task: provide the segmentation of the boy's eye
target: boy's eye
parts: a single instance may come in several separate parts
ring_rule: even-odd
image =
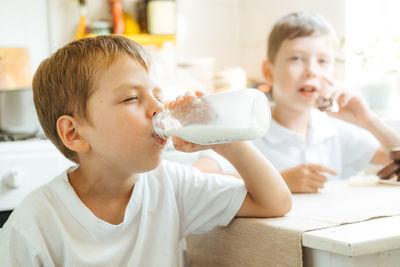
[[[325,59],[321,59],[320,58],[319,63],[323,64],[327,64],[329,61]]]
[[[128,102],[133,101],[138,99],[138,97],[136,96],[132,96],[130,97],[129,97],[123,100],[123,102]]]
[[[301,59],[302,58],[298,56],[295,56],[291,57],[291,60],[294,61],[300,61]]]

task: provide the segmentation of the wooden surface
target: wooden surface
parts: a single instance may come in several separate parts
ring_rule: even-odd
[[[293,208],[285,217],[273,218],[235,218],[228,227],[220,227],[201,235],[192,235],[187,238],[187,256],[193,267],[254,266],[302,266],[302,241],[302,235],[322,229],[332,229],[341,225],[343,230],[342,237],[350,239],[352,228],[358,228],[354,223],[363,222],[365,226],[371,224],[366,221],[381,217],[386,217],[400,215],[400,187],[396,185],[386,185],[369,182],[361,182],[355,183],[356,179],[351,179],[347,181],[333,181],[326,183],[324,188],[316,194],[293,194]],[[363,232],[359,229],[363,234],[364,240],[373,239],[374,244],[366,243],[358,247],[366,250],[353,251],[354,255],[379,251],[382,243],[376,242],[374,235],[367,231]],[[319,250],[326,249],[330,245],[336,245],[317,238],[313,239],[308,238],[306,244]],[[400,249],[398,234],[394,234],[393,239],[396,247]],[[332,266],[325,262],[317,266]],[[321,233],[330,233],[330,230],[325,230]],[[385,251],[392,247],[384,247]],[[385,233],[378,233],[383,237]],[[353,230],[354,235],[358,234]]]
[[[32,72],[29,52],[28,49],[20,47],[0,47],[0,90],[8,90],[30,88],[32,87]]]

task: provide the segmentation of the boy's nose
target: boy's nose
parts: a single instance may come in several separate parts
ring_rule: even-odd
[[[306,70],[305,71],[306,77],[311,78],[313,78],[317,76],[317,73],[316,64],[310,61],[306,66]]]
[[[158,113],[163,111],[164,109],[164,107],[162,103],[157,99],[153,97],[152,101],[151,102],[151,106],[148,110],[148,114],[147,114],[150,119]]]

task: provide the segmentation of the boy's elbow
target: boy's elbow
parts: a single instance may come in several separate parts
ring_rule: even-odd
[[[281,210],[281,214],[278,216],[283,216],[289,212],[291,210],[292,206],[292,198],[291,194],[287,194],[282,201],[284,204],[282,206]]]
[[[281,217],[285,215],[291,210],[292,206],[292,199],[291,194],[284,194],[284,195],[276,199],[276,201],[272,207],[270,206],[266,209],[265,209],[267,214],[266,215],[265,217]]]
[[[292,199],[291,194],[285,194],[283,197],[278,200],[276,208],[277,209],[273,212],[276,213],[271,217],[280,217],[285,215],[291,210],[292,206]]]

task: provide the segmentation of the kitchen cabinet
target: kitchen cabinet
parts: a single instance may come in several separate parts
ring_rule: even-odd
[[[304,233],[302,238],[303,248],[303,258],[305,267],[316,267],[320,266],[333,267],[362,267],[367,266],[371,267],[386,266],[397,266],[400,261],[400,216],[394,216],[392,217],[380,218],[358,223],[348,224],[330,228],[312,231]]]

